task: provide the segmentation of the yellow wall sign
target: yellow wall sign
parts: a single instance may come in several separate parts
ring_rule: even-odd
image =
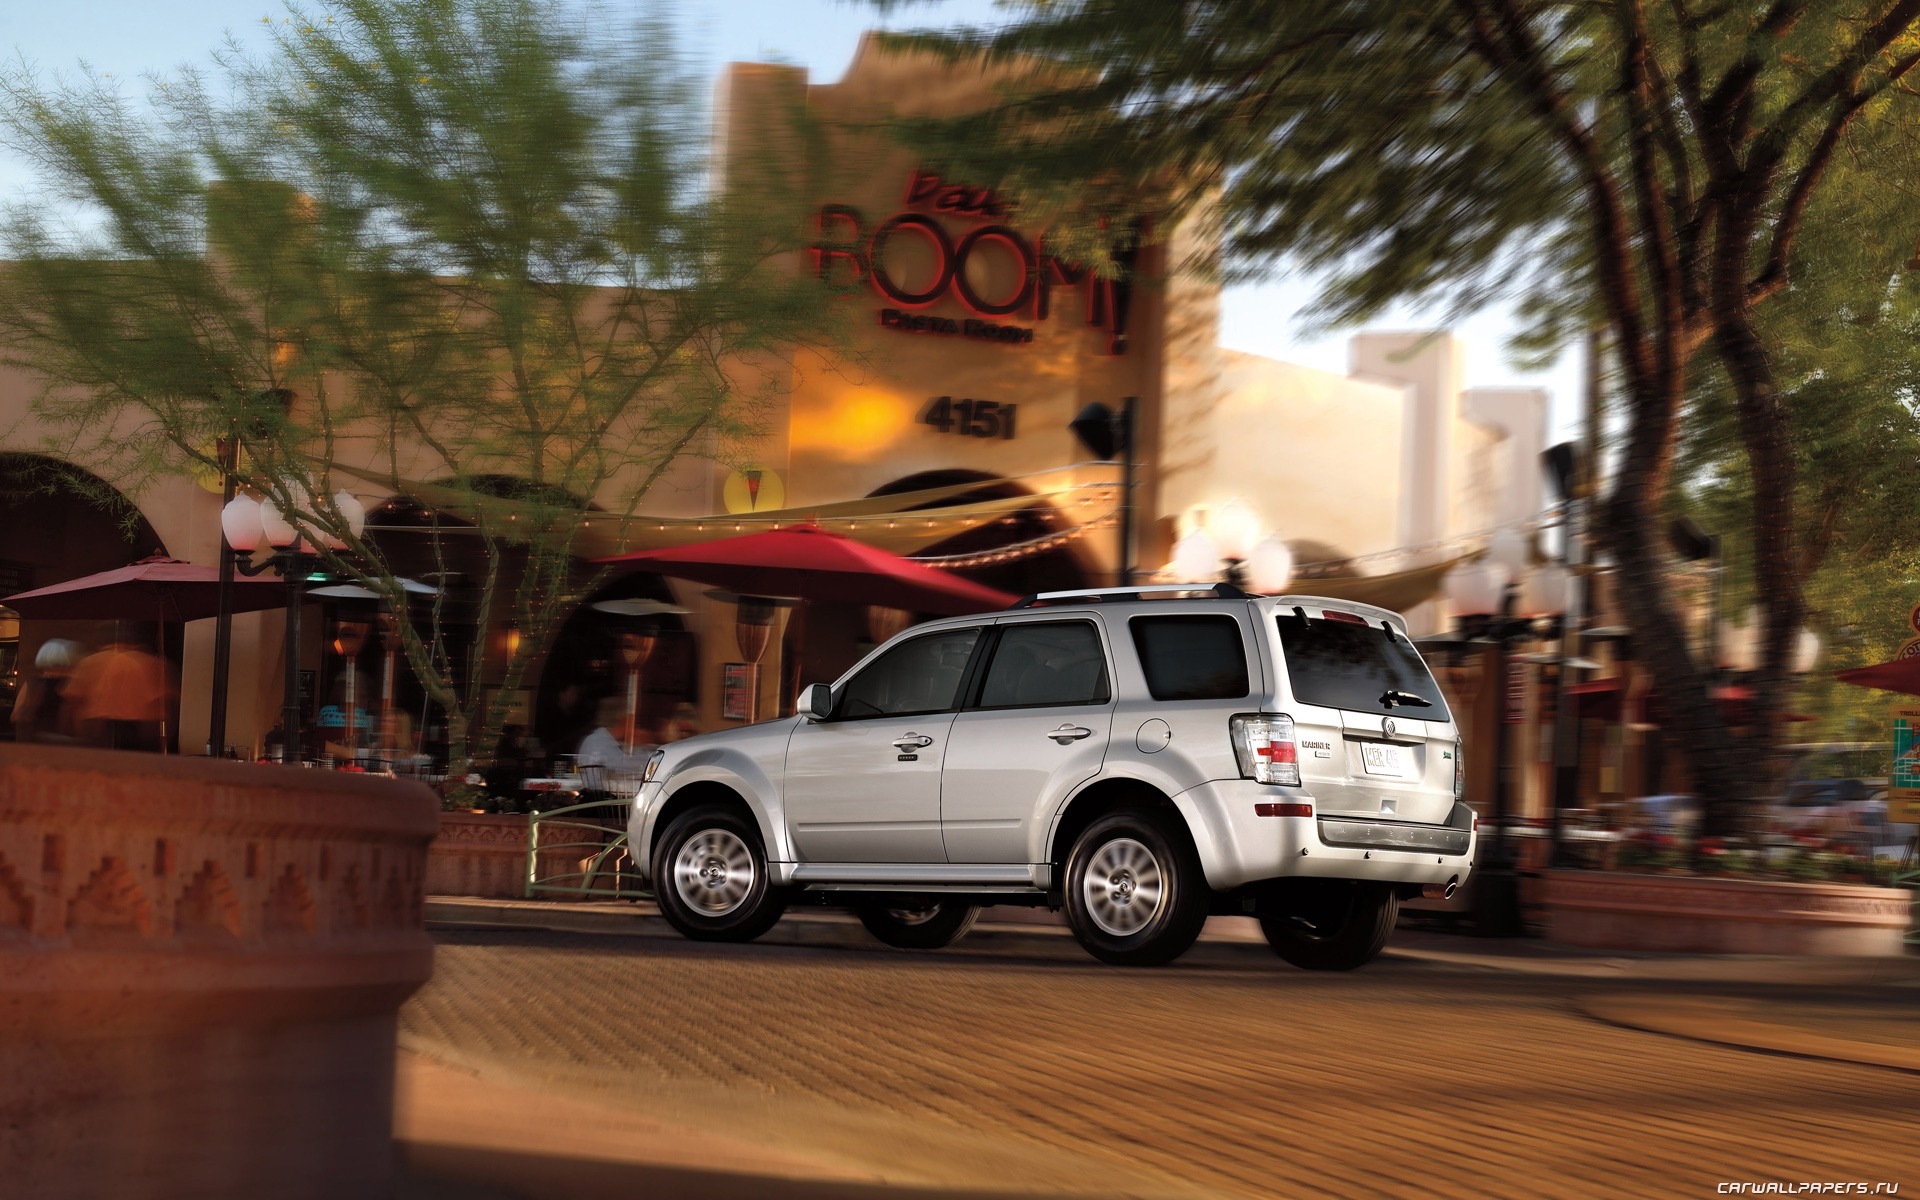
[[[1901,703],[1892,707],[1894,750],[1894,759],[1889,781],[1887,820],[1902,823],[1920,821],[1920,705]]]
[[[743,514],[782,509],[785,505],[784,486],[779,476],[772,471],[756,467],[731,472],[722,487],[722,499],[726,510],[732,514]]]

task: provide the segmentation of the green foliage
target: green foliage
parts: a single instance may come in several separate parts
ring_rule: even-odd
[[[0,123],[39,166],[47,190],[0,229],[13,262],[0,289],[0,334],[9,358],[47,381],[35,413],[53,432],[48,452],[89,462],[131,491],[162,474],[217,468],[216,442],[238,432],[243,480],[323,541],[345,542],[329,563],[390,599],[409,661],[454,728],[458,771],[469,732],[483,750],[522,674],[593,578],[570,553],[593,502],[617,517],[634,513],[673,462],[690,453],[725,460],[760,430],[765,407],[789,386],[794,356],[834,340],[815,289],[775,260],[796,248],[801,227],[778,203],[756,207],[713,192],[701,150],[707,130],[667,26],[649,19],[622,34],[572,16],[557,0],[343,0],[272,23],[272,51],[254,60],[230,48],[209,76],[190,71],[156,82],[145,106],[100,79],[50,84],[22,70],[0,77]],[[380,545],[351,533],[332,496],[372,483],[391,491],[417,479],[486,491],[499,476],[525,484],[524,511],[486,504],[462,515],[479,531],[479,627],[512,614],[523,637],[492,712],[482,711],[480,645],[449,635],[444,604],[415,620]],[[790,195],[775,158],[739,194]],[[436,524],[429,539],[440,570],[448,569],[447,530]]]
[[[1711,665],[1693,661],[1669,579],[1662,505],[1676,490],[1742,529],[1767,630],[1756,700],[1763,727],[1779,713],[1807,581],[1836,537],[1857,547],[1894,534],[1913,502],[1905,344],[1895,347],[1906,300],[1889,247],[1914,235],[1901,210],[1917,163],[1911,74],[1920,62],[1920,0],[1815,4],[1571,3],[1564,0],[1353,0],[1308,4],[1258,0],[1013,0],[1004,26],[896,40],[953,59],[980,57],[1008,72],[1000,104],[974,117],[901,121],[906,136],[948,171],[1011,191],[1089,243],[1130,212],[1197,223],[1228,278],[1305,265],[1326,281],[1313,313],[1325,324],[1360,322],[1399,302],[1446,302],[1457,314],[1498,298],[1516,301],[1531,323],[1522,347],[1543,356],[1574,334],[1605,327],[1616,365],[1618,464],[1596,520],[1641,657],[1652,666],[1696,778],[1708,781],[1710,828],[1733,829],[1737,810],[1770,788],[1771,757],[1739,741],[1710,697]],[[1681,459],[1681,397],[1690,397],[1691,456]]]
[[[1817,720],[1794,731],[1797,741],[1890,741],[1889,694],[1839,683],[1832,672],[1888,660],[1913,633],[1906,621],[1920,594],[1920,405],[1920,275],[1907,268],[1916,234],[1906,199],[1920,188],[1920,159],[1911,128],[1880,123],[1862,131],[1857,151],[1838,160],[1809,217],[1793,282],[1766,310],[1763,319],[1782,391],[1797,468],[1795,543],[1801,548],[1809,624],[1823,639],[1820,661],[1798,690],[1794,706]],[[1757,596],[1751,529],[1754,488],[1738,435],[1734,396],[1724,374],[1708,366],[1694,375],[1683,431],[1674,505],[1723,537],[1728,620],[1740,625]]]

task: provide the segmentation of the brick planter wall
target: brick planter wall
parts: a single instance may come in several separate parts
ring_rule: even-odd
[[[0,746],[0,1117],[0,1193],[37,1197],[378,1197],[391,1190],[391,1116],[396,1010],[431,974],[432,948],[422,925],[422,888],[427,846],[437,827],[437,799],[422,785],[354,775],[130,753]]]
[[[450,813],[441,814],[439,833],[427,854],[426,891],[428,895],[515,899],[526,897],[529,815]],[[574,846],[541,850],[539,878],[555,883],[578,883],[592,853]],[[544,845],[579,841],[588,835],[577,828],[548,828],[542,839]],[[604,875],[596,880],[596,891],[611,891],[612,879]],[[544,898],[566,898],[567,892],[547,894]],[[609,826],[606,835],[609,839],[619,831]]]
[[[1547,936],[1554,941],[1591,948],[1667,952],[1841,956],[1897,956],[1903,953],[1902,938],[1911,917],[1912,893],[1904,889],[1847,884],[1799,883],[1692,876],[1553,870],[1546,877]]]
[[[525,815],[449,813],[441,813],[438,834],[428,851],[425,889],[428,894],[519,899],[525,896],[529,817]]]

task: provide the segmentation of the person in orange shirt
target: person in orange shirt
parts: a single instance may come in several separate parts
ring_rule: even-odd
[[[146,646],[124,638],[101,648],[82,661],[69,680],[66,693],[79,734],[90,744],[107,748],[158,751],[163,748],[165,724],[174,690],[170,666]]]

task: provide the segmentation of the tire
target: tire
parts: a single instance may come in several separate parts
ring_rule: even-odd
[[[1099,818],[1076,838],[1067,860],[1065,901],[1069,923],[1078,941],[1095,958],[1113,965],[1150,966],[1171,962],[1192,946],[1207,918],[1212,897],[1190,840],[1176,818],[1144,809],[1124,809]]]
[[[958,940],[972,927],[979,913],[978,906],[935,901],[902,907],[891,907],[881,904],[862,905],[856,909],[860,921],[870,934],[886,945],[903,949],[932,950],[941,949]]]
[[[1262,912],[1258,919],[1269,946],[1286,962],[1303,969],[1337,971],[1352,970],[1371,962],[1382,950],[1398,916],[1399,900],[1390,885],[1346,880],[1295,880],[1271,901],[1272,908]]]
[[[664,919],[690,940],[745,943],[772,929],[786,908],[786,893],[770,886],[766,861],[759,832],[747,815],[726,806],[702,805],[676,816],[656,844],[652,865],[655,898]]]

